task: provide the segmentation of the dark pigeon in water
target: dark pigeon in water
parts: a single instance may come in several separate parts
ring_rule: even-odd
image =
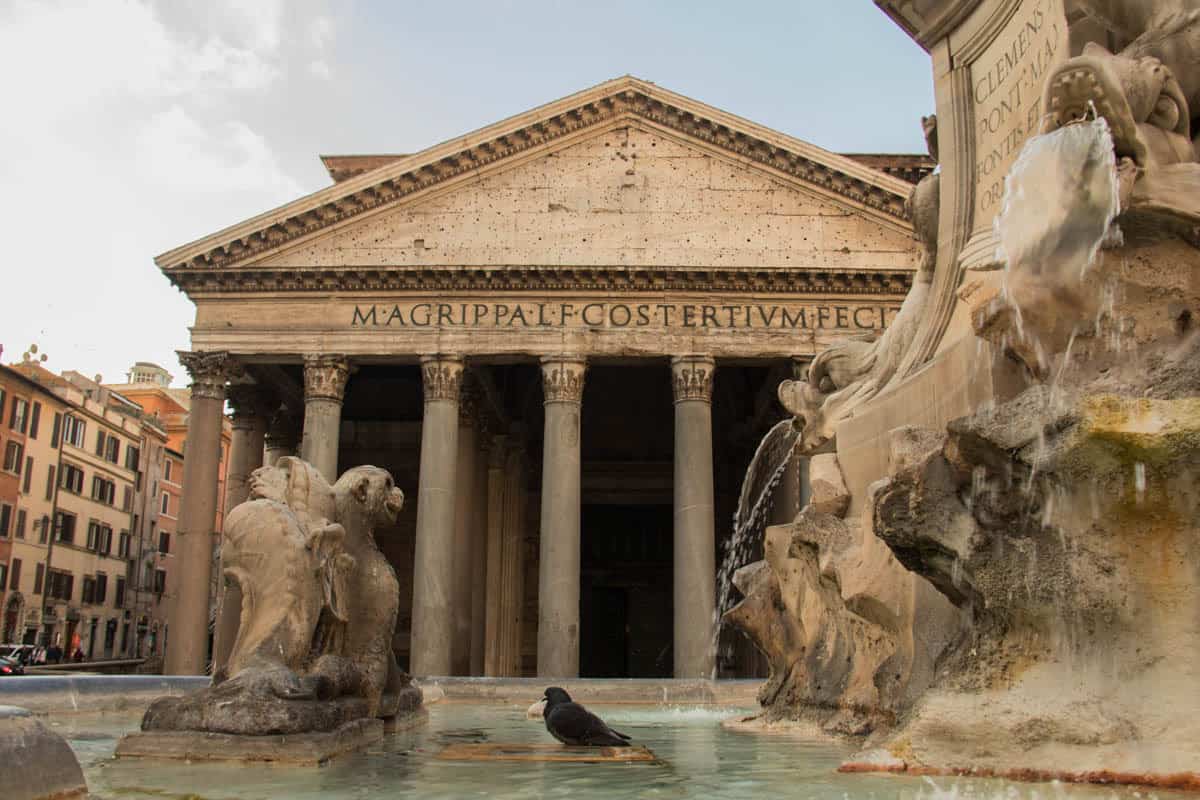
[[[598,717],[588,711],[580,704],[573,702],[566,691],[558,687],[550,687],[545,690],[544,696],[546,703],[543,716],[547,730],[558,740],[566,745],[587,746],[628,746],[630,737],[614,730]]]

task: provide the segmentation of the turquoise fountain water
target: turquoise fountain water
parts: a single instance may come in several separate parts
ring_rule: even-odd
[[[428,720],[416,728],[394,734],[366,752],[345,757],[324,768],[162,763],[112,760],[116,737],[136,727],[135,715],[81,715],[49,720],[69,739],[83,765],[93,796],[104,798],[191,798],[217,800],[395,797],[446,798],[625,798],[838,798],[1004,798],[1008,800],[1055,798],[1147,798],[1154,794],[1132,790],[1049,784],[1009,784],[1001,781],[841,774],[835,770],[852,748],[831,742],[816,742],[788,734],[752,734],[724,729],[720,722],[736,713],[734,709],[633,706],[597,706],[606,719],[660,756],[663,764],[585,764],[440,761],[435,756],[447,742],[551,743],[540,721],[526,720],[523,708],[442,703],[430,707]]]

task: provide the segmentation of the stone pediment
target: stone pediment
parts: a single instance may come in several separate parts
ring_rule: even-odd
[[[665,288],[686,286],[703,269],[719,289],[722,269],[734,289],[745,269],[798,268],[765,280],[783,291],[905,291],[914,252],[903,208],[911,183],[628,76],[609,82],[414,155],[396,157],[299,200],[159,256],[155,261],[174,283],[189,293],[237,291],[505,287],[500,274],[524,288],[558,288],[565,272],[589,272],[599,289],[620,281]]]

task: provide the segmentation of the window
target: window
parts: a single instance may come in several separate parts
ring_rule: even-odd
[[[108,505],[113,505],[115,501],[115,483],[98,475],[93,477],[92,495],[92,499],[102,502]]]
[[[84,576],[82,582],[82,593],[81,602],[85,605],[89,605],[95,602],[95,579],[90,576]]]
[[[12,506],[5,504],[0,504],[0,538],[8,538],[12,514]]]
[[[3,466],[4,471],[19,475],[21,471],[24,454],[22,445],[10,440],[6,445]]]
[[[33,439],[37,439],[40,419],[41,403],[34,401],[32,407],[32,411],[30,419],[29,433],[29,437]]]
[[[164,475],[163,479],[166,481],[171,481],[172,462],[170,459],[166,459],[164,469]]]
[[[156,569],[154,572],[154,592],[160,595],[165,592],[166,571],[161,569]]]
[[[140,449],[131,445],[126,447],[125,459],[124,464],[125,468],[131,471],[137,471],[140,460]]]
[[[86,543],[86,548],[103,555],[107,555],[111,552],[112,528],[105,524],[93,520],[89,522]]]
[[[64,442],[82,449],[86,430],[86,422],[70,415],[64,416],[63,433]]]
[[[16,517],[16,525],[14,533],[15,538],[20,539],[24,539],[27,518],[25,509],[18,509]]]
[[[6,564],[0,563],[0,591],[6,590],[7,586],[7,572],[8,568]]]
[[[10,416],[9,425],[10,429],[17,431],[22,434],[26,433],[29,402],[20,398],[14,398],[13,404]]]
[[[103,573],[98,573],[95,577],[95,595],[94,599],[96,604],[104,604],[107,593],[107,576]]]
[[[42,593],[45,570],[43,563],[37,563],[35,571],[35,580],[32,594],[39,595]]]
[[[110,437],[106,440],[104,457],[110,462],[114,464],[119,463],[120,440],[116,437]]]
[[[9,587],[12,591],[19,591],[19,584],[21,573],[21,569],[22,563],[20,559],[12,558],[11,561]]]
[[[3,417],[3,413],[6,394],[4,390],[0,388],[0,419],[4,418]]]
[[[123,490],[123,495],[122,510],[127,512],[132,510],[133,500],[133,491],[131,486],[125,486]]]
[[[124,606],[124,600],[126,585],[125,578],[117,577],[114,600],[114,605],[119,608]]]
[[[73,493],[78,494],[82,493],[84,475],[83,470],[74,465],[67,463],[62,466],[60,477],[60,483],[61,487]]]
[[[54,533],[55,541],[70,544],[74,543],[76,519],[75,515],[60,511],[56,511],[54,519]]]
[[[41,519],[41,524],[39,528],[39,536],[38,538],[39,544],[46,544],[48,540],[50,525],[50,519],[48,515],[43,515]]]
[[[51,441],[51,448],[58,448],[60,430],[62,421],[62,415],[56,412],[53,421]]]
[[[160,512],[165,515],[169,515],[170,498],[168,493],[164,491],[161,497],[161,505]]]
[[[170,550],[170,533],[165,531],[161,531],[159,537],[158,552],[161,554],[169,554]]]
[[[56,467],[52,463],[48,468],[45,498],[47,500],[52,500],[54,492],[55,475]]]
[[[48,597],[65,601],[70,603],[73,593],[73,574],[69,572],[51,569],[48,574],[46,592]]]
[[[33,469],[33,460],[31,456],[26,456],[25,461],[23,485],[22,486],[22,492],[27,495],[30,493],[31,481]]]
[[[154,577],[154,570],[151,564],[147,563],[144,568],[144,572],[142,578],[141,588],[144,590],[148,590],[152,588]]]
[[[97,431],[95,454],[98,456],[104,456],[107,437],[103,430]]]
[[[128,531],[121,531],[119,535],[118,544],[118,557],[124,559],[129,558],[130,552],[131,538]]]

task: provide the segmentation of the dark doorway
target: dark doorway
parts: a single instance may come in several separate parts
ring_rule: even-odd
[[[672,556],[672,515],[670,505],[584,505],[582,514],[580,675],[584,677],[670,677],[673,671]]]

